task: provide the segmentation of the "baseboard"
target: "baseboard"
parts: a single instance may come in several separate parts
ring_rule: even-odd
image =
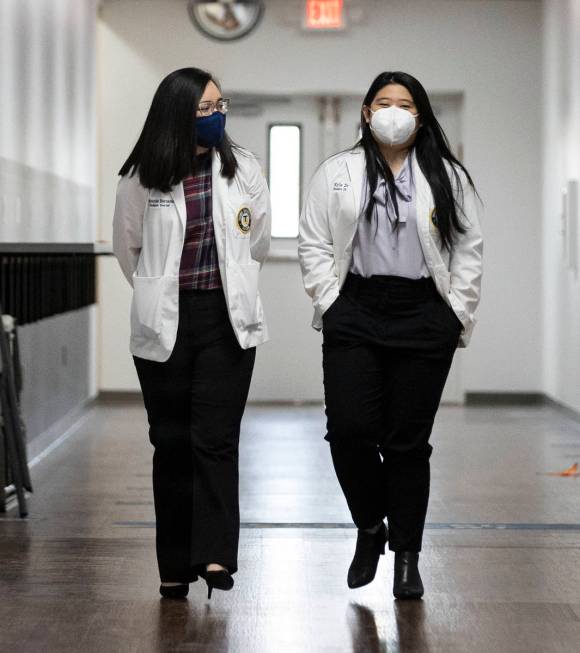
[[[544,404],[553,408],[554,408],[571,419],[580,423],[580,412],[558,401],[547,395],[544,395]]]
[[[142,395],[140,391],[101,391],[96,400],[98,404],[137,403],[142,404]],[[266,407],[273,406],[289,407],[298,406],[319,406],[323,405],[323,400],[256,400],[250,399],[247,403],[248,406]]]
[[[323,406],[324,402],[322,399],[318,400],[274,400],[276,399],[268,400],[260,400],[250,399],[247,403],[248,406],[263,407],[298,407],[319,406]]]
[[[43,458],[52,450],[73,434],[73,433],[85,420],[96,403],[96,398],[88,398],[73,409],[49,428],[27,443],[27,457],[30,466],[34,466],[39,460]]]
[[[519,406],[542,405],[546,402],[544,393],[530,392],[465,392],[465,406],[484,406],[488,405],[503,406]]]
[[[469,392],[465,394],[465,406],[550,406],[571,419],[580,422],[580,412],[543,393],[529,392],[530,393],[507,392],[503,393],[493,392]]]
[[[96,403],[100,405],[104,404],[127,403],[143,403],[142,395],[140,391],[100,391],[96,399]]]

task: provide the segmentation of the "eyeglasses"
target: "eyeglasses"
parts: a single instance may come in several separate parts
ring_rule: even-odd
[[[208,116],[214,113],[216,110],[223,114],[227,113],[229,109],[231,100],[226,98],[223,98],[215,102],[213,101],[207,101],[201,102],[198,106],[198,110],[197,112],[199,116]]]

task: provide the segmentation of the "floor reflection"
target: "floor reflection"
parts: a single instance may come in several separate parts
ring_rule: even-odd
[[[222,612],[212,611],[211,605],[196,606],[186,599],[182,600],[160,599],[159,606],[157,629],[157,647],[159,651],[178,650],[209,650],[217,652],[228,650],[227,628],[228,616]]]
[[[350,603],[347,620],[352,642],[352,653],[385,653],[389,650],[401,653],[428,653],[430,650],[425,629],[425,605],[423,601],[393,601],[392,606],[394,616],[395,632],[389,633],[389,628],[379,629],[373,610],[366,606],[355,603]],[[387,616],[387,622],[392,621]],[[392,610],[390,605],[387,610]],[[381,631],[385,635],[381,637]]]
[[[425,604],[422,600],[404,601],[395,600],[393,604],[394,608],[397,633],[398,649],[401,653],[428,653],[430,649],[425,628]]]
[[[385,640],[379,637],[375,616],[372,610],[362,604],[352,603],[350,605],[347,619],[352,641],[352,653],[387,653],[387,646]]]

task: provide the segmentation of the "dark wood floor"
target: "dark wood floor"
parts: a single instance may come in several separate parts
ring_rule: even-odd
[[[449,652],[580,652],[580,479],[546,476],[580,459],[580,426],[549,408],[441,408],[434,433],[433,486],[422,563],[426,592],[423,602],[402,603],[392,600],[392,553],[382,558],[374,584],[352,592],[346,587],[346,574],[356,536],[333,473],[323,431],[322,408],[248,408],[242,436],[240,569],[233,592],[215,594],[208,602],[201,582],[192,585],[188,601],[160,601],[155,556],[149,446],[142,407],[137,404],[112,403],[94,408],[88,420],[61,446],[34,467],[30,518],[22,522],[13,510],[0,518],[0,650],[19,652],[128,652],[173,651],[263,653],[322,653]]]

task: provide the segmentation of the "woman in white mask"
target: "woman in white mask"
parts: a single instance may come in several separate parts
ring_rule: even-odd
[[[435,117],[428,97],[421,83],[409,74],[384,72],[375,79],[365,97],[361,113],[362,139],[351,149],[324,161],[313,177],[300,220],[299,254],[305,287],[315,306],[313,326],[323,331],[323,365],[328,439],[337,475],[358,532],[355,553],[346,579],[351,588],[371,583],[386,542],[394,553],[394,596],[400,599],[418,599],[424,594],[418,564],[429,494],[432,426],[456,347],[467,345],[475,322],[474,313],[479,302],[482,271],[482,241],[477,194],[469,173],[451,152],[445,134]]]

